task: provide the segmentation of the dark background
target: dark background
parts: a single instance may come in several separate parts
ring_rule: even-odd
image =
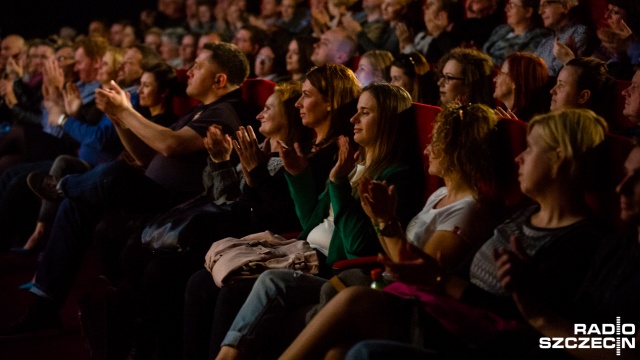
[[[74,27],[80,33],[86,33],[87,27],[91,19],[98,18],[114,21],[122,19],[137,20],[142,9],[156,7],[158,1],[150,0],[51,0],[47,1],[41,0],[0,0],[0,38],[12,33],[20,34],[27,39],[37,37],[42,38],[52,34],[57,34],[60,27],[66,25]]]

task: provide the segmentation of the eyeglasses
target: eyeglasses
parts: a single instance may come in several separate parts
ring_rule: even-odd
[[[465,79],[461,77],[456,77],[441,73],[439,73],[439,82],[441,79],[444,83],[445,84],[449,84],[450,81],[455,80],[462,81]]]
[[[543,9],[548,7],[552,5],[553,4],[563,4],[563,1],[557,0],[548,0],[540,3],[540,9]]]

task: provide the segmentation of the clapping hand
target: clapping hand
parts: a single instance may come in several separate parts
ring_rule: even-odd
[[[96,89],[96,94],[95,99],[97,107],[111,118],[120,118],[120,114],[126,109],[131,107],[131,104],[126,92],[121,89],[114,81],[111,81],[108,87],[101,89]]]
[[[400,50],[404,49],[407,45],[411,45],[413,43],[410,32],[405,23],[400,22],[396,25],[395,29],[396,35],[399,41],[400,46]]]
[[[204,139],[204,145],[212,161],[216,163],[224,162],[229,160],[233,147],[232,139],[228,134],[224,134],[220,125],[213,124],[207,129],[207,135]]]
[[[14,80],[21,79],[24,75],[24,66],[22,57],[19,57],[16,61],[11,55],[7,60],[5,72]]]
[[[359,184],[359,195],[362,207],[365,212],[373,222],[384,223],[388,222],[395,218],[396,214],[396,197],[394,185],[388,186],[386,182],[374,181],[363,177]]]
[[[494,113],[498,116],[511,119],[518,120],[518,117],[509,109],[505,110],[499,107],[498,106],[495,110],[494,108]]]
[[[358,150],[354,152],[349,143],[349,138],[345,136],[340,136],[338,139],[339,150],[338,153],[338,160],[336,164],[331,171],[329,175],[330,181],[334,183],[339,183],[348,176],[350,172],[354,169],[359,152]]]
[[[633,38],[631,30],[626,23],[622,19],[620,26],[616,29],[608,27],[603,27],[597,30],[597,36],[601,41],[603,46],[613,54],[618,55],[626,53],[628,47]]]
[[[570,37],[564,44],[560,43],[559,39],[557,37],[554,42],[553,53],[556,58],[561,62],[565,64],[572,59],[575,58],[575,54],[571,48],[575,48],[575,42],[573,38],[574,37]]]
[[[237,139],[233,142],[235,150],[239,157],[243,172],[248,185],[253,186],[249,175],[250,171],[260,164],[267,162],[270,156],[270,141],[265,141],[265,148],[261,151],[255,133],[250,125],[245,131],[245,127],[240,127],[236,134]]]
[[[65,85],[63,92],[64,105],[65,109],[65,113],[70,116],[75,116],[82,104],[82,99],[78,88],[76,84],[70,82]]]
[[[530,258],[523,248],[521,243],[515,236],[511,236],[510,241],[510,245],[511,249],[494,249],[493,254],[494,259],[496,262],[498,278],[505,290],[512,291],[516,289],[524,282],[526,282],[526,275],[531,263],[531,259]]]
[[[294,143],[293,149],[287,146],[282,141],[278,140],[279,148],[279,154],[283,161],[283,165],[286,171],[292,175],[296,176],[300,174],[305,171],[308,166],[308,162],[305,155],[302,151],[298,142]]]

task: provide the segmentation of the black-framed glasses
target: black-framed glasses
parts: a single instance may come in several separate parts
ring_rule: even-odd
[[[443,73],[439,73],[439,81],[441,80],[445,83],[443,84],[448,84],[450,81],[455,80],[462,81],[465,79],[462,77],[457,77],[448,75]]]

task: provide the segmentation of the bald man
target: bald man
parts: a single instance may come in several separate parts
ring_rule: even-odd
[[[13,34],[5,37],[0,43],[0,69],[4,74],[7,63],[10,57],[16,62],[22,58],[24,53],[25,46],[25,42],[24,38],[18,35]]]

